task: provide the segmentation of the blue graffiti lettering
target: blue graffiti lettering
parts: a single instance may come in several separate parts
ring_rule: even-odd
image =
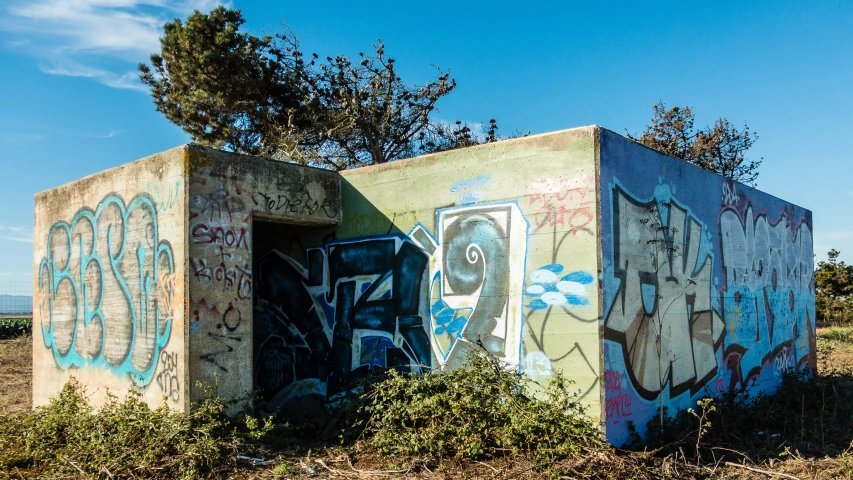
[[[116,195],[107,195],[95,211],[85,208],[78,212],[69,223],[62,221],[53,224],[48,235],[46,256],[40,261],[38,283],[41,300],[42,335],[46,347],[51,349],[58,367],[62,369],[89,367],[106,368],[121,376],[128,376],[137,386],[147,386],[153,378],[160,352],[169,340],[172,325],[171,298],[171,275],[175,270],[173,254],[169,243],[159,238],[156,205],[147,195],[138,196],[127,205]]]

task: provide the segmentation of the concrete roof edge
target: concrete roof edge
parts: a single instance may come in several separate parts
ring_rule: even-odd
[[[544,137],[565,134],[571,132],[586,130],[594,131],[601,128],[597,125],[593,124],[592,125],[582,126],[542,133],[508,139],[492,143],[483,144],[457,149],[427,154],[409,158],[396,160],[387,163],[370,165],[342,171],[338,172],[345,177],[351,175],[373,173],[387,169],[399,169],[409,164],[418,163],[422,161],[427,161],[441,155],[445,155],[452,152],[455,153],[478,149],[486,149],[499,144],[506,144],[519,143]]]
[[[70,187],[77,183],[83,182],[95,176],[126,167],[133,164],[146,161],[155,156],[166,154],[176,151],[185,151],[190,149],[191,145],[189,144],[184,144],[159,152],[154,153],[138,159],[111,167],[73,180],[44,190],[36,193],[33,198],[38,198],[45,195],[54,190],[65,187]]]
[[[304,168],[333,173],[337,173],[337,171],[314,166],[306,165],[284,160],[276,160],[265,157],[246,154],[235,153],[210,147],[206,147],[195,143],[191,143],[185,145],[189,150],[203,152],[212,152],[226,155],[246,158],[250,158],[254,160],[260,160],[268,162],[278,163],[294,167]]]

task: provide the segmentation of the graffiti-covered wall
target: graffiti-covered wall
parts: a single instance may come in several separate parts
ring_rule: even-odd
[[[595,150],[595,128],[583,128],[342,172],[342,217],[340,227],[304,228],[270,225],[256,238],[255,379],[271,409],[331,398],[370,370],[388,368],[424,372],[461,367],[469,350],[479,347],[543,383],[558,370],[572,378],[594,418],[601,409],[600,369]]]
[[[693,406],[698,398],[744,388],[772,391],[786,369],[815,365],[815,342],[811,212],[647,149],[606,130],[593,126],[489,144],[339,173],[187,146],[119,167],[37,195],[34,254],[34,403],[45,403],[72,374],[95,392],[139,390],[152,406],[165,399],[173,409],[185,409],[203,394],[200,383],[226,399],[243,398],[257,388],[269,409],[309,412],[311,405],[328,401],[370,372],[387,369],[424,373],[463,367],[471,349],[481,349],[543,384],[559,371],[572,380],[591,417],[605,423],[608,440],[618,445],[627,441],[630,421],[642,432],[661,407],[675,411]]]
[[[187,160],[187,180],[189,192],[187,212],[188,226],[187,232],[189,303],[189,369],[192,380],[192,398],[199,398],[203,393],[198,384],[211,386],[215,394],[225,398],[244,398],[253,390],[253,329],[256,322],[253,310],[253,296],[258,282],[254,268],[256,258],[253,246],[254,226],[265,220],[285,223],[292,228],[296,225],[328,226],[338,224],[340,217],[340,178],[337,173],[254,157],[241,156],[210,150],[196,148],[191,150]]]
[[[164,398],[172,408],[183,409],[187,401],[183,301],[185,282],[184,256],[186,187],[181,169],[184,148],[178,148],[41,193],[35,199],[34,260],[34,379],[34,404],[42,404],[59,391],[71,375],[84,383],[94,403],[103,401],[106,390],[119,395],[130,390],[139,391],[150,405],[158,405]]]
[[[744,388],[772,392],[784,371],[815,364],[815,347],[813,259],[811,212],[771,196],[639,146],[611,132],[601,130],[601,190],[604,380],[607,439],[618,446],[628,440],[628,423],[633,421],[641,433],[662,406],[673,412],[695,406],[696,399]]]

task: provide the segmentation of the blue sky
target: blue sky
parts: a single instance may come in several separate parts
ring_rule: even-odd
[[[227,4],[243,11],[250,33],[275,32],[284,19],[298,35],[305,51],[326,55],[357,55],[380,37],[406,79],[423,83],[436,73],[433,65],[449,68],[459,87],[439,104],[439,119],[484,122],[495,117],[504,135],[516,131],[539,133],[595,123],[619,132],[639,132],[651,116],[651,105],[657,101],[694,107],[700,126],[722,115],[737,124],[747,123],[761,136],[750,155],[764,158],[758,181],[759,189],[813,210],[815,251],[822,260],[829,248],[840,249],[844,260],[853,263],[853,155],[849,146],[853,124],[853,1],[661,2],[560,2],[559,7],[543,2],[449,2],[443,5],[399,2],[268,2],[235,0]],[[219,3],[214,0],[6,0],[0,8],[0,206],[0,281],[31,282],[33,195],[43,190],[189,141],[187,136],[157,113],[144,88],[136,80],[135,65],[156,50],[163,22]]]

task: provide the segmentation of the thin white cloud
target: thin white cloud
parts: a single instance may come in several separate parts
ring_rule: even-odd
[[[218,0],[74,0],[12,0],[5,9],[0,9],[0,28],[13,37],[5,43],[5,47],[23,51],[39,59],[41,71],[48,74],[91,78],[109,87],[142,91],[148,91],[137,79],[135,65],[141,61],[146,61],[151,53],[159,51],[159,39],[164,23],[178,17],[184,18],[194,10],[209,11],[217,5],[231,3]]]
[[[85,136],[92,138],[109,139],[121,134],[127,132],[127,130],[117,130],[110,128],[106,134],[102,134],[86,135]]]
[[[33,233],[31,229],[19,226],[4,226],[0,225],[0,239],[16,242],[25,243],[33,243]]]
[[[120,74],[105,70],[91,67],[74,62],[62,62],[64,63],[44,64],[40,64],[39,69],[43,72],[52,75],[56,75],[76,77],[83,77],[97,79],[100,83],[114,88],[123,89],[128,89],[146,92],[149,90],[139,81],[136,71],[131,71]]]
[[[145,85],[141,83],[136,72],[132,71],[133,72],[127,72],[121,75],[108,75],[101,78],[101,82],[110,87],[121,89],[127,89],[139,91],[147,93],[149,90]]]
[[[33,238],[22,237],[18,237],[0,236],[0,239],[14,242],[25,243],[33,243]]]
[[[71,66],[59,64],[48,65],[40,64],[39,69],[43,72],[51,75],[96,78],[107,73],[102,70],[83,66],[78,64]]]
[[[7,271],[5,272],[0,272],[0,276],[12,276],[12,273]]]
[[[30,41],[25,39],[26,40],[21,40],[9,41],[5,43],[5,46],[9,49],[14,49],[26,46],[26,45],[30,44]]]

